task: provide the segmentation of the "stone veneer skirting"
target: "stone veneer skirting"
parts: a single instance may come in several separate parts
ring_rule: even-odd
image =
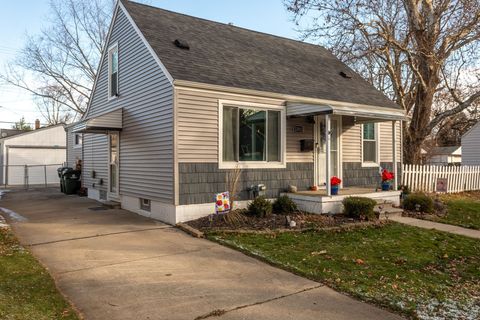
[[[379,167],[362,167],[360,162],[343,162],[343,187],[351,187],[355,186],[360,187],[366,186],[367,187],[381,187],[381,177],[379,171]],[[381,162],[381,167],[391,171],[393,170],[393,164],[390,162]],[[399,178],[401,175],[401,166],[398,162],[397,167]]]
[[[297,186],[298,190],[307,190],[313,183],[313,163],[288,163],[286,168],[282,169],[242,169],[238,184],[239,195],[237,200],[247,200],[251,198],[251,194],[246,190],[253,185],[265,184],[266,188],[266,196],[269,198],[275,198],[282,192],[286,191],[289,185],[293,185]],[[213,202],[214,194],[227,190],[227,173],[234,171],[227,169],[219,169],[217,163],[179,163],[179,205],[195,204]]]

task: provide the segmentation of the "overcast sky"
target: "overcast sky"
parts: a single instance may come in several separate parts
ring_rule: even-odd
[[[142,2],[158,7],[195,16],[226,23],[233,23],[238,26],[295,39],[299,36],[294,30],[294,25],[290,20],[281,0],[143,0]],[[4,71],[4,66],[14,59],[18,51],[23,47],[27,34],[34,35],[40,29],[47,24],[45,18],[48,14],[48,9],[49,0],[0,0],[0,51],[0,68]],[[42,121],[41,116],[37,111],[30,94],[14,87],[0,85],[0,128],[9,128],[11,124],[1,123],[2,121],[13,122],[24,116],[27,121],[33,123],[37,117]]]

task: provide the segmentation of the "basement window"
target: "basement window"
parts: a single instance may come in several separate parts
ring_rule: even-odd
[[[109,69],[108,88],[109,92],[108,97],[110,99],[118,97],[119,92],[118,87],[119,62],[118,61],[118,43],[109,48],[108,53],[108,65]]]
[[[150,212],[151,210],[151,200],[142,198],[140,198],[140,209],[146,211]]]

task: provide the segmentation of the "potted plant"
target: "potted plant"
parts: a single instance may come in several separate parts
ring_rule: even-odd
[[[339,187],[341,181],[342,180],[335,176],[333,176],[330,181],[331,187],[331,195],[338,195]]]
[[[382,191],[389,191],[391,187],[391,184],[394,178],[394,174],[386,169],[383,169],[382,172]]]

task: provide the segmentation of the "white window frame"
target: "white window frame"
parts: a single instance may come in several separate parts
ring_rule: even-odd
[[[219,143],[218,148],[218,157],[219,169],[232,169],[236,168],[245,169],[268,168],[286,168],[286,113],[285,106],[246,102],[227,100],[218,100],[218,111],[219,116],[218,123],[219,123],[218,130],[218,139]],[[270,110],[275,111],[280,111],[280,119],[281,117],[280,126],[280,161],[223,161],[223,110],[224,106],[228,106],[242,108],[246,108],[261,111],[266,111]]]
[[[118,43],[114,44],[108,48],[108,92],[107,96],[109,101],[113,99],[114,99],[118,98],[119,88],[119,75],[120,63],[119,54]],[[111,70],[112,65],[111,60],[112,62],[112,52],[113,52],[116,51],[117,53],[117,60],[118,58],[117,65],[117,84],[116,82],[117,88],[117,95],[112,96],[111,93],[111,74],[112,68]]]
[[[375,147],[376,153],[376,158],[375,162],[368,162],[364,161],[364,124],[361,125],[361,159],[362,167],[380,167],[380,136],[379,123],[375,121],[374,126],[375,133],[376,141],[375,139],[376,145],[376,149]],[[373,140],[369,140],[367,141],[371,141]]]
[[[83,143],[83,135],[79,133],[75,133],[74,136],[74,148],[81,148]],[[77,143],[77,137],[79,137],[79,141],[81,142]]]

